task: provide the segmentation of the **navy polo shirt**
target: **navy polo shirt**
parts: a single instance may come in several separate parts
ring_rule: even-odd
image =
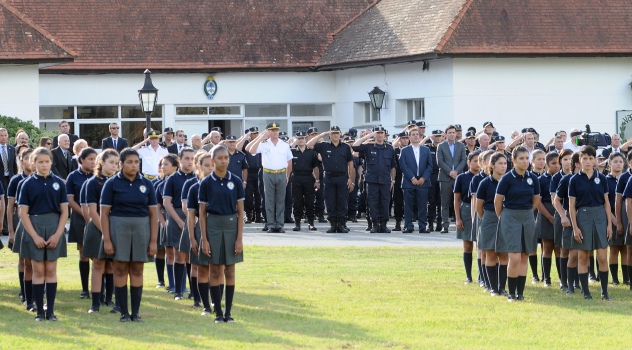
[[[84,185],[81,186],[78,204],[83,205],[87,205],[86,196],[87,185],[87,181],[82,184]]]
[[[385,143],[381,145],[377,144],[362,144],[358,146],[354,146],[353,150],[360,153],[365,159],[365,165],[366,171],[365,182],[369,183],[390,184],[391,182],[391,169],[396,168],[397,164],[395,152],[392,146]]]
[[[632,186],[630,186],[630,179],[632,179],[632,177],[630,177],[625,186],[625,188],[622,194],[624,199],[627,198],[632,198]],[[623,174],[619,179],[619,180],[618,184],[622,182],[622,180]]]
[[[499,182],[490,175],[480,181],[476,194],[476,199],[484,201],[483,208],[485,210],[495,211],[494,201],[497,187]]]
[[[544,203],[552,203],[552,201],[550,189],[550,185],[552,178],[553,175],[551,175],[547,172],[546,172],[538,178],[540,186],[541,194],[540,192],[541,197],[541,201]]]
[[[484,171],[482,171],[471,179],[469,190],[469,195],[470,197],[477,194],[478,187],[481,181],[487,177],[489,176],[484,173]]]
[[[572,173],[566,174],[565,175],[561,169],[560,171],[553,175],[551,179],[551,181],[549,185],[549,192],[552,193],[556,193],[560,182],[563,177],[570,174],[572,175]]]
[[[181,192],[181,201],[189,200],[188,199],[189,191],[192,186],[200,181],[197,177],[194,177],[186,181]]]
[[[472,180],[475,176],[472,172],[468,170],[467,172],[458,175],[455,181],[454,189],[454,193],[459,193],[461,196],[461,202],[466,203],[471,203],[471,197],[469,194],[469,190],[470,184]]]
[[[104,187],[105,182],[109,179],[104,176],[98,177],[93,177],[87,181],[84,185],[85,189],[85,203],[88,205],[95,204],[97,207],[97,212],[101,213],[100,212],[100,201],[103,187]]]
[[[341,141],[337,146],[330,142],[320,142],[314,145],[314,150],[321,155],[323,168],[325,172],[344,173],[348,173],[348,162],[353,161],[353,157],[350,146]],[[390,184],[390,177],[389,182]]]
[[[581,170],[579,172],[571,177],[569,182],[568,197],[576,199],[575,208],[578,209],[582,207],[595,207],[604,205],[605,201],[604,194],[608,194],[608,182],[604,175],[594,170],[592,177],[588,178],[586,174]]]
[[[16,199],[15,206],[18,207],[19,207],[19,198],[21,191],[22,187],[24,183],[30,176],[23,179],[18,183],[16,192],[15,201]]]
[[[617,183],[615,193],[623,195],[628,183],[630,178],[632,178],[632,169],[629,170],[622,173]]]
[[[129,217],[145,217],[149,216],[149,207],[153,207],[157,206],[157,201],[154,187],[151,181],[139,174],[136,177],[133,181],[128,180],[121,172],[106,181],[101,194],[100,203],[101,206],[107,206],[111,207],[110,216]]]
[[[172,204],[174,208],[182,208],[181,198],[183,186],[186,181],[192,178],[195,178],[195,173],[193,172],[186,174],[179,169],[175,173],[168,177],[165,183],[162,195],[164,199],[165,198],[172,197]]]
[[[245,154],[237,149],[234,154],[230,155],[229,153],[229,164],[227,170],[232,173],[241,178],[243,168],[244,169],[248,169],[248,165]]]
[[[200,186],[200,181],[196,181],[189,189],[189,192],[187,198],[187,209],[190,210],[195,210],[195,213],[196,217],[199,217],[199,202],[198,198]]]
[[[82,184],[94,175],[93,174],[84,172],[80,169],[78,169],[71,172],[66,179],[66,189],[68,197],[76,197],[75,202],[79,203],[80,192]]]
[[[614,176],[611,174],[607,174],[606,177],[608,184],[608,190],[609,200],[611,208],[611,212],[614,214],[615,210],[616,192],[616,190],[618,179]]]
[[[499,182],[496,193],[504,196],[503,207],[509,209],[520,210],[533,209],[533,195],[540,195],[540,185],[538,177],[534,172],[526,171],[524,175],[519,175],[514,168],[511,171],[503,175],[503,176]]]
[[[212,173],[201,181],[200,185],[198,198],[199,204],[206,204],[207,214],[220,215],[232,215],[237,213],[237,201],[244,200],[245,194],[242,180],[229,172],[224,178],[217,177],[213,171]]]
[[[567,210],[569,209],[568,190],[569,182],[572,177],[573,176],[574,176],[573,172],[568,174],[564,175],[559,182],[558,186],[556,190],[556,196],[562,199],[562,204],[564,209]]]
[[[27,177],[22,171],[22,173],[14,175],[11,179],[8,186],[7,191],[7,197],[9,198],[13,198],[17,200],[18,191],[18,184],[23,180],[27,178]]]
[[[162,193],[164,189],[165,180],[163,177],[163,179],[159,179],[159,180],[154,182],[156,196],[157,198],[157,203],[161,205],[162,207],[163,203],[163,198]]]
[[[61,213],[61,204],[68,204],[66,189],[62,179],[51,173],[46,177],[34,174],[25,179],[19,193],[19,206],[29,206],[29,215],[38,215],[50,213]]]

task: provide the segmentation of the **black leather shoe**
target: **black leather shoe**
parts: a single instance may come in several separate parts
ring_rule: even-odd
[[[294,226],[293,231],[300,231],[301,229],[301,220],[299,219],[297,219],[295,223],[295,228]]]
[[[471,284],[473,283],[472,279],[468,278],[467,278],[464,283],[464,284],[468,285],[466,284]]]
[[[613,299],[608,295],[610,294],[602,294],[601,296],[601,300],[610,301]]]
[[[222,316],[218,316],[216,317],[214,322],[217,323],[224,323],[224,319],[223,314]]]
[[[448,231],[449,233],[448,228],[444,228],[439,232],[442,234],[448,233]]]
[[[351,220],[351,222],[356,223],[358,222],[357,217],[356,215],[352,215]]]
[[[46,319],[44,314],[37,314],[35,318],[35,320],[39,322],[41,321],[45,321],[45,319]]]
[[[281,228],[282,229],[276,229],[276,233],[285,233],[285,230]]]
[[[255,223],[263,223],[264,220],[263,219],[261,216],[255,218]]]
[[[534,276],[532,279],[532,284],[536,284],[540,282],[539,276]]]
[[[246,217],[245,221],[243,222],[246,224],[250,224],[253,222],[249,219],[251,218]]]
[[[276,229],[268,229],[267,232],[270,233],[276,233]]]
[[[430,230],[429,232],[427,229],[426,229],[419,230],[419,233],[422,234],[430,234]]]
[[[585,295],[584,294],[584,299],[587,300],[593,300],[592,296],[589,294]]]
[[[89,314],[94,313],[99,313],[100,309],[97,307],[92,306],[88,311]]]
[[[269,233],[268,225],[267,224],[263,226],[262,231],[268,231]]]
[[[524,301],[524,296],[522,295],[517,295],[516,300],[519,301]]]
[[[396,224],[392,231],[402,231],[401,226],[401,220],[396,220]]]
[[[387,222],[382,222],[381,226],[381,230],[379,230],[383,233],[391,233],[391,231],[387,226]]]
[[[57,317],[53,314],[49,314],[51,315],[46,315],[46,320],[55,322],[58,321]]]
[[[405,228],[401,231],[403,234],[407,234],[412,233],[415,231],[411,228]]]
[[[376,223],[374,223],[371,228],[370,233],[378,233],[379,231],[379,225]]]
[[[341,233],[348,233],[350,231],[348,227],[347,228],[344,220],[340,220],[338,223],[338,232]]]
[[[435,231],[438,232],[440,232],[442,229],[442,225],[441,223],[437,223],[436,228],[435,226]]]
[[[337,225],[333,223],[331,223],[330,227],[331,228],[326,231],[328,233],[337,233]]]
[[[132,314],[130,317],[131,321],[134,322],[143,322],[143,321],[139,314]]]
[[[233,318],[231,318],[233,317],[229,315],[224,317],[224,322],[227,323],[233,323],[235,322]]]
[[[83,291],[80,296],[80,299],[90,299],[91,297],[89,292],[85,291]]]
[[[516,301],[516,297],[512,294],[509,294],[507,298],[508,298],[508,302],[514,302]]]
[[[182,300],[184,299],[182,294],[180,293],[176,293],[174,297],[174,300],[179,301],[177,300]]]
[[[315,231],[317,230],[315,226],[314,225],[313,221],[308,221],[308,230],[311,231]]]
[[[294,223],[294,220],[291,218],[285,218],[284,223]]]
[[[114,314],[115,313],[119,313],[121,312],[119,307],[115,305],[110,311],[110,313]]]

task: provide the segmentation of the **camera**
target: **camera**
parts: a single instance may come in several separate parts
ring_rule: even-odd
[[[611,138],[609,134],[605,133],[604,134],[596,132],[592,132],[589,124],[586,125],[586,130],[582,132],[581,136],[577,137],[576,144],[579,146],[589,145],[595,148],[602,147],[607,147],[611,142]]]

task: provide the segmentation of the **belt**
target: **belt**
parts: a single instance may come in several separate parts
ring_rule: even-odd
[[[273,170],[265,168],[263,168],[263,171],[267,173],[274,174],[278,174],[285,173],[287,169]]]
[[[157,177],[157,176],[145,174],[143,174],[144,177],[150,180],[156,179]]]
[[[345,172],[327,172],[326,170],[325,175],[329,177],[334,177],[347,176],[347,173]]]
[[[295,171],[292,173],[296,176],[312,176],[313,174],[312,172],[308,171]]]

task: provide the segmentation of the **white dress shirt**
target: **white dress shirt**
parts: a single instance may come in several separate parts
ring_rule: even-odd
[[[154,176],[159,176],[159,165],[161,158],[169,154],[168,150],[162,147],[158,147],[155,151],[151,146],[142,147],[137,150],[142,161],[142,172],[147,175]]]
[[[293,157],[289,144],[279,138],[276,145],[270,140],[259,143],[256,153],[258,154],[262,154],[262,166],[267,169],[274,170],[279,170],[287,168],[288,163]]]

